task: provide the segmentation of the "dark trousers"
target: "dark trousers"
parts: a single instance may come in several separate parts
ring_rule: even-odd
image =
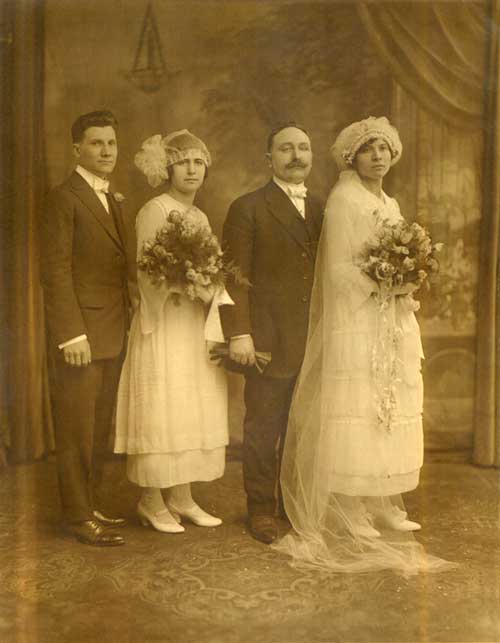
[[[243,451],[243,474],[249,515],[266,514],[274,514],[276,507],[276,496],[279,474],[279,467],[287,426],[289,410],[296,379],[296,377],[284,379],[254,375],[246,377],[245,390],[244,394],[246,409],[244,424]]]
[[[58,479],[64,517],[67,522],[72,523],[93,519],[93,510],[99,506],[104,464],[112,422],[116,395],[122,361],[122,357],[111,359],[96,360],[86,367],[72,367],[64,363],[61,352],[56,361],[56,389],[54,399],[56,446]]]

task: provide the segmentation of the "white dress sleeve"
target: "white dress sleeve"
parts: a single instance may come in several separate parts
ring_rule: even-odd
[[[157,324],[165,302],[168,296],[168,287],[164,284],[153,284],[151,280],[146,273],[138,269],[137,278],[140,295],[140,317],[141,331],[145,334],[153,332]],[[165,212],[157,200],[153,199],[145,204],[139,212],[136,221],[137,247],[137,260],[141,259],[144,242],[154,239],[157,232],[165,222]]]
[[[323,234],[323,241],[324,251],[327,256],[328,286],[338,306],[346,307],[346,312],[353,313],[374,293],[378,291],[378,285],[364,273],[356,263],[356,259],[364,240],[360,238],[359,226],[354,225],[361,215],[357,210],[358,204],[349,200],[345,195],[333,192],[327,201]]]

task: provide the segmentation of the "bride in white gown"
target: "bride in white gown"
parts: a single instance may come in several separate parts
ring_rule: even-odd
[[[408,285],[392,290],[388,312],[381,312],[378,284],[360,270],[359,261],[363,248],[374,232],[377,220],[398,221],[401,217],[397,202],[382,191],[382,179],[401,156],[402,146],[397,132],[385,118],[370,118],[351,125],[341,132],[331,150],[341,173],[328,199],[317,258],[306,353],[292,402],[281,470],[281,484],[286,512],[295,532],[287,535],[274,547],[293,556],[295,563],[318,565],[336,571],[358,572],[389,568],[408,574],[423,570],[440,572],[451,564],[428,555],[409,533],[420,529],[420,525],[407,517],[400,494],[417,488],[423,458],[422,408],[423,390],[420,363],[423,356],[418,324],[413,311],[419,306],[411,296],[412,287]],[[389,427],[380,422],[378,407],[380,384],[375,373],[376,359],[389,359],[389,355],[377,355],[377,347],[388,323],[393,325],[395,341],[391,348],[397,368],[392,383],[396,401]]]
[[[137,275],[141,301],[132,322],[126,359],[122,371],[118,392],[115,452],[127,453],[127,477],[143,489],[137,509],[141,521],[163,532],[176,533],[184,531],[181,521],[183,517],[198,525],[212,527],[221,524],[220,519],[207,513],[196,504],[191,495],[191,482],[213,480],[223,475],[225,463],[225,447],[228,441],[227,386],[225,372],[210,361],[206,345],[208,320],[218,313],[218,304],[231,303],[219,292],[213,301],[211,292],[200,287],[198,298],[192,300],[166,284],[154,285],[146,273],[139,270]],[[142,150],[136,155],[136,164],[154,188],[166,181],[166,191],[148,202],[141,208],[136,221],[138,260],[141,256],[144,242],[154,239],[157,231],[163,227],[170,212],[176,211],[210,230],[207,216],[193,205],[195,194],[205,179],[211,156],[203,142],[185,129],[163,138],[158,134],[144,142]],[[161,489],[166,489],[166,505]]]

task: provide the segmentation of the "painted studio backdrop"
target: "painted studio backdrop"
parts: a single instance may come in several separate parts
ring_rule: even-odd
[[[218,1],[214,0],[88,0],[81,2],[46,0],[21,27],[34,37],[30,73],[40,80],[41,99],[37,111],[40,154],[36,165],[44,177],[40,192],[62,181],[73,167],[69,126],[78,114],[100,108],[112,109],[119,121],[119,157],[112,187],[125,195],[130,228],[140,206],[154,194],[132,161],[144,138],[186,127],[206,141],[215,162],[197,201],[219,233],[230,202],[239,195],[261,185],[269,178],[264,156],[266,135],[277,122],[294,119],[309,129],[315,160],[308,185],[325,198],[338,175],[328,150],[340,128],[370,115],[387,115],[398,127],[404,147],[403,158],[389,177],[386,190],[398,199],[405,217],[428,226],[435,240],[446,243],[441,258],[441,278],[431,293],[423,293],[419,318],[424,336],[425,420],[427,447],[441,449],[472,448],[477,423],[476,392],[481,227],[484,214],[483,144],[489,4],[483,3]],[[38,422],[49,427],[33,445],[33,437],[16,443],[13,415],[3,428],[3,441],[14,446],[19,460],[51,449],[49,409],[44,408]],[[241,439],[242,406],[240,377],[231,378],[231,430],[234,443]],[[49,376],[39,361],[40,377],[32,385],[45,392]],[[15,403],[7,381],[2,393]]]

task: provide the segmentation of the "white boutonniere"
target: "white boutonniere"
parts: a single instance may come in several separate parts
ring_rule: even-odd
[[[125,201],[125,197],[122,193],[118,192],[114,192],[113,196],[116,202],[119,203]]]

